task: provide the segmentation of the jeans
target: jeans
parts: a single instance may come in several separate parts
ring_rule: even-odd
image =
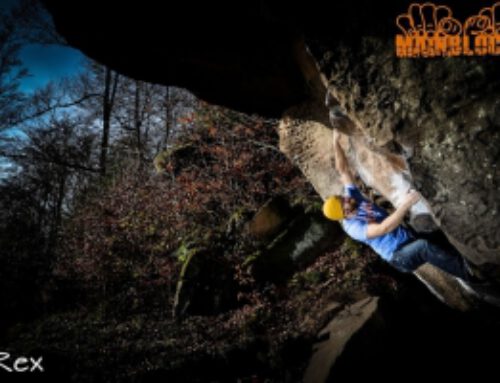
[[[440,269],[454,276],[466,281],[469,281],[472,277],[468,271],[464,259],[458,255],[448,253],[439,247],[424,239],[418,239],[407,244],[395,251],[392,258],[389,262],[394,267],[403,272],[412,272],[422,265],[427,262]]]

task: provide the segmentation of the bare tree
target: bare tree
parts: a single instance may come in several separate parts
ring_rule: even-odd
[[[112,72],[110,68],[106,67],[105,72],[105,77],[103,97],[102,122],[103,127],[101,144],[100,165],[100,171],[102,176],[106,175],[107,157],[109,142],[109,138],[111,123],[111,116],[115,100],[115,98],[119,80],[119,76],[117,72]]]

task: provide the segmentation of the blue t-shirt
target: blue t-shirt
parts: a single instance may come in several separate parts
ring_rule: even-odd
[[[345,185],[345,195],[355,199],[358,203],[355,217],[346,218],[341,221],[342,226],[347,234],[354,239],[363,243],[369,246],[384,259],[390,261],[395,250],[403,244],[413,239],[411,232],[406,229],[401,225],[389,233],[373,238],[366,238],[367,226],[369,222],[381,222],[389,215],[386,211],[364,197],[355,185]]]

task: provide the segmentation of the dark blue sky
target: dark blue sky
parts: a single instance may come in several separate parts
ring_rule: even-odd
[[[22,91],[29,92],[45,85],[51,80],[55,80],[78,73],[82,69],[84,57],[79,51],[70,48],[53,45],[48,46],[40,45],[29,45],[22,49],[20,57],[26,67],[29,71],[30,75],[22,81],[21,88]]]
[[[56,80],[78,73],[83,67],[84,56],[77,50],[65,47],[54,45],[27,45],[21,50],[20,59],[31,74],[21,82],[21,91],[29,92],[45,85],[52,80]],[[0,9],[8,9],[19,0],[0,0]]]

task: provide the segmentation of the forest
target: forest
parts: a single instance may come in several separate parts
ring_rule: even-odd
[[[77,379],[90,379],[127,364],[122,380],[140,372],[144,352],[154,358],[167,354],[174,374],[188,367],[195,349],[208,360],[214,354],[230,352],[224,348],[249,347],[257,341],[240,328],[258,326],[263,332],[267,321],[285,331],[294,332],[291,322],[271,317],[276,285],[262,281],[258,285],[246,266],[248,260],[264,243],[248,234],[245,225],[259,207],[274,197],[285,199],[297,209],[321,202],[303,176],[277,149],[277,120],[246,115],[202,102],[185,90],[133,80],[88,59],[79,75],[52,82],[28,95],[19,90],[20,79],[29,75],[17,56],[24,44],[64,44],[48,24],[42,9],[33,8],[33,2],[26,2],[2,16],[0,93],[2,177],[1,182],[1,256],[1,340],[15,341],[11,347],[33,347],[32,353],[42,350],[49,374],[68,374],[70,366]],[[319,264],[292,279],[293,286],[318,285],[330,278],[322,264],[330,262],[326,256]],[[189,278],[196,278],[184,292],[177,292],[181,271],[195,253],[196,262]],[[295,315],[292,301],[282,300],[283,315]],[[102,359],[109,354],[128,360]],[[251,368],[239,376],[252,375]],[[36,333],[27,330],[36,323]],[[283,335],[281,341],[287,341],[291,335]],[[80,349],[76,356],[72,350],[76,346]]]

